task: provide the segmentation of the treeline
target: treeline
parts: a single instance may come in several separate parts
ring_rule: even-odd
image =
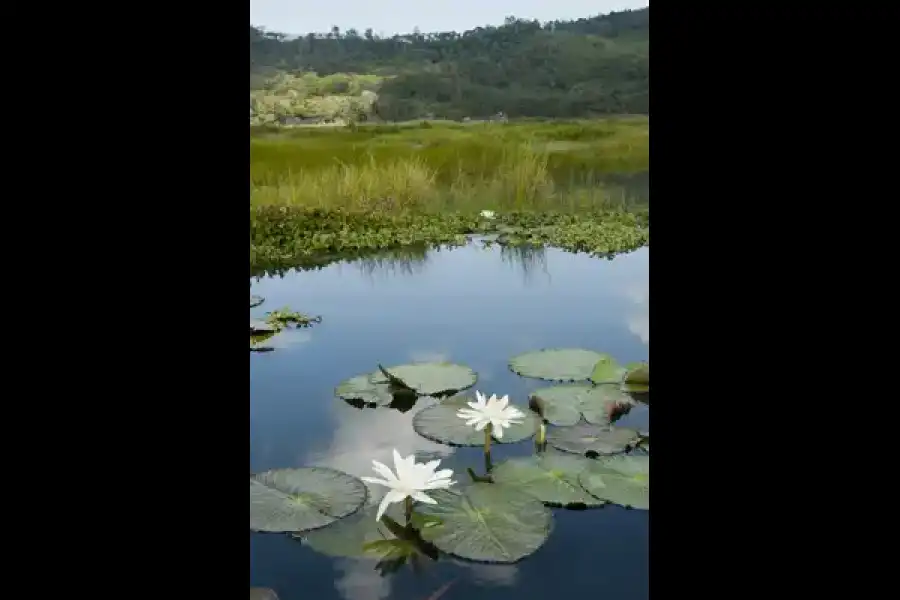
[[[321,76],[336,73],[374,74],[387,78],[377,91],[374,115],[383,120],[399,121],[429,116],[454,119],[482,117],[502,112],[511,117],[586,117],[605,114],[649,114],[649,8],[576,20],[543,23],[509,17],[502,26],[478,28],[464,32],[415,33],[382,38],[370,30],[341,32],[337,27],[326,33],[311,33],[294,39],[250,26],[251,88],[273,71],[314,72]]]

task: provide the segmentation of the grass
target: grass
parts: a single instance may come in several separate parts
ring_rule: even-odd
[[[251,132],[251,262],[261,269],[292,262],[307,262],[407,245],[462,243],[466,234],[491,231],[502,233],[502,243],[548,245],[601,254],[633,249],[649,242],[647,210],[608,183],[610,174],[645,172],[649,166],[649,121],[644,117],[589,121],[501,123],[422,123],[286,129],[257,128]],[[479,216],[482,210],[495,211],[499,218],[489,221]]]

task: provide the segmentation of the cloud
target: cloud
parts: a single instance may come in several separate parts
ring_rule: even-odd
[[[305,458],[298,464],[311,464],[331,467],[356,476],[373,476],[372,461],[377,460],[388,465],[393,466],[392,452],[395,448],[403,457],[413,453],[423,457],[446,458],[454,452],[453,448],[431,442],[416,434],[412,426],[413,417],[418,411],[435,404],[436,400],[421,398],[414,409],[406,413],[383,408],[359,410],[351,407],[342,402],[333,402],[336,425],[332,440],[328,448]],[[341,560],[337,563],[340,574],[335,581],[335,588],[345,600],[383,600],[391,593],[390,579],[381,577],[374,569],[371,561],[361,560]],[[381,487],[370,486],[370,503],[377,504],[385,492]]]

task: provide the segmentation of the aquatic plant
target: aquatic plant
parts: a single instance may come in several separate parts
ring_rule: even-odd
[[[451,469],[437,470],[440,461],[419,463],[394,451],[394,471],[373,460],[374,469],[383,479],[356,477],[337,471],[315,467],[269,471],[250,476],[251,531],[286,533],[318,552],[331,556],[376,558],[380,573],[391,572],[409,561],[436,560],[441,553],[476,562],[515,563],[538,551],[553,532],[553,514],[549,507],[583,509],[613,504],[649,511],[649,434],[615,424],[624,407],[649,400],[649,362],[620,366],[612,356],[588,349],[542,349],[512,357],[509,368],[522,376],[566,383],[532,393],[527,411],[510,404],[509,398],[477,393],[473,402],[462,393],[475,385],[478,376],[470,367],[444,362],[382,367],[340,383],[335,390],[335,397],[357,408],[410,410],[421,398],[430,404],[415,414],[412,427],[420,436],[445,445],[484,447],[485,467],[483,475],[467,467],[470,482],[453,482]],[[492,465],[491,443],[515,444],[542,435],[546,429],[546,445],[538,443],[532,456],[510,459]],[[365,482],[390,488],[378,506],[369,505]]]
[[[291,327],[305,328],[321,322],[321,316],[312,317],[283,307],[267,313],[264,319],[258,319],[250,318],[250,352],[270,352],[275,349],[270,346],[265,346],[264,343],[286,328]],[[250,295],[250,309],[259,306],[264,302],[263,297]]]

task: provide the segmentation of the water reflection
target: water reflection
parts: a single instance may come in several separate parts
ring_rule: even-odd
[[[509,395],[518,403],[547,383],[517,377],[507,369],[510,356],[544,347],[584,347],[612,353],[622,364],[649,358],[649,251],[645,249],[609,261],[553,250],[483,248],[478,244],[437,253],[412,253],[351,265],[346,263],[251,282],[251,293],[266,297],[266,303],[250,312],[255,317],[279,306],[323,316],[323,322],[310,329],[291,331],[274,352],[251,356],[251,465],[254,472],[272,468],[322,465],[358,476],[372,475],[372,459],[392,465],[392,452],[438,458],[464,478],[464,467],[479,464],[479,450],[451,448],[420,438],[411,427],[415,414],[433,402],[423,398],[407,413],[381,409],[356,409],[334,398],[333,389],[342,381],[374,370],[378,362],[386,366],[415,362],[448,361],[466,364],[479,372],[478,390]],[[311,548],[277,536],[251,536],[251,585],[274,588],[283,599],[313,597],[324,600],[377,600],[427,597],[449,581],[456,581],[447,598],[465,597],[469,600],[501,600],[569,594],[588,588],[621,600],[641,600],[646,597],[647,516],[636,511],[605,510],[557,516],[555,531],[545,548],[519,565],[477,565],[443,557],[418,577],[408,567],[389,577],[381,577],[371,560],[331,559],[315,553]],[[498,447],[495,460],[530,453],[530,443]],[[626,417],[628,427],[649,428],[649,411],[635,410]],[[372,487],[370,503],[377,504],[385,490]]]

